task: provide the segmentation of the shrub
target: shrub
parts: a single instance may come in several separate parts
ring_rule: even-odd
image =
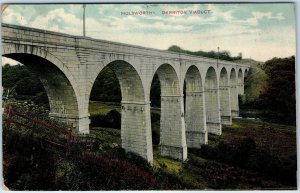
[[[149,172],[143,169],[141,169],[135,165],[125,160],[120,159],[111,153],[103,153],[99,155],[94,154],[89,152],[84,152],[79,158],[78,164],[87,182],[84,187],[88,190],[102,189],[105,190],[116,190],[139,189],[137,190],[146,189],[153,189],[157,184],[155,177]]]
[[[54,188],[53,184],[51,184],[54,174],[54,163],[55,157],[52,152],[55,151],[42,141],[34,137],[29,133],[18,133],[5,130],[5,134],[4,143],[5,144],[4,153],[6,156],[10,157],[8,166],[9,167],[5,168],[4,175],[5,183],[9,189],[16,190],[50,190]]]
[[[151,112],[151,121],[152,123],[159,122],[160,122],[160,114],[158,113]]]
[[[116,110],[112,110],[105,115],[99,115],[91,116],[91,126],[96,127],[106,127],[120,129],[121,127],[121,114]]]
[[[115,110],[111,110],[110,113],[109,111],[105,117],[107,123],[111,128],[115,128],[120,129],[121,127],[121,115],[118,111],[114,109]]]
[[[255,142],[251,137],[246,137],[239,141],[235,141],[228,143],[222,141],[215,147],[211,147],[207,145],[203,145],[199,151],[194,149],[190,152],[197,154],[211,160],[215,160],[221,162],[238,166],[244,168],[253,170],[258,171],[273,178],[273,179],[278,181],[282,183],[288,184],[294,186],[296,185],[296,175],[297,165],[296,156],[293,156],[287,159],[281,160],[277,157],[270,155],[270,153],[265,151],[257,151]]]

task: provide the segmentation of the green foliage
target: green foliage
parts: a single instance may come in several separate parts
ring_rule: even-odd
[[[256,116],[264,120],[280,123],[296,125],[296,108],[295,85],[295,58],[296,57],[292,56],[288,58],[274,58],[258,65],[252,63],[248,73],[245,79],[245,95],[239,104],[240,104],[241,113],[244,114],[242,110],[249,109],[254,112],[256,111]]]
[[[84,179],[83,174],[77,167],[76,161],[72,160],[71,156],[66,158],[60,157],[59,157],[57,161],[54,162],[55,166],[55,175],[53,179],[53,186],[60,189],[61,190],[80,190],[84,183]]]
[[[8,89],[12,90],[12,88],[16,88],[15,89],[13,93],[14,97],[18,99],[26,99],[33,98],[29,96],[35,96],[36,100],[42,104],[47,103],[48,103],[48,99],[49,98],[45,97],[45,92],[44,88],[37,75],[29,71],[29,69],[25,66],[20,64],[12,66],[8,64],[5,64],[2,68],[2,84],[4,88],[4,89]],[[39,96],[43,96],[40,99]]]
[[[4,130],[4,163],[4,177],[6,186],[11,190],[126,190],[169,189],[183,189],[182,184],[178,178],[163,172],[155,172],[146,160],[132,153],[127,153],[119,147],[104,151],[98,152],[83,151],[83,148],[76,148],[67,154],[28,132],[28,130],[17,130],[13,128]]]
[[[119,82],[113,71],[109,68],[105,68],[99,75],[95,81],[91,92],[90,100],[97,101],[117,102],[121,102],[121,92]]]
[[[290,124],[296,124],[296,106],[295,83],[295,57],[293,56],[288,58],[274,58],[268,61],[264,64],[263,68],[266,72],[269,78],[268,84],[266,89],[260,94],[261,105],[265,112],[263,115],[267,119],[278,122],[282,122]]]
[[[113,109],[105,115],[94,115],[90,117],[91,121],[91,124],[89,124],[93,127],[104,127],[115,128],[120,129],[121,127],[121,115],[118,111]]]
[[[201,150],[189,149],[188,161],[183,163],[157,156],[159,151],[154,151],[154,167],[150,166],[146,160],[135,154],[126,152],[120,146],[120,130],[105,128],[95,128],[90,131],[101,143],[98,149],[85,153],[83,148],[74,147],[70,153],[66,155],[63,151],[54,147],[22,128],[4,129],[3,141],[4,153],[4,177],[6,185],[13,190],[113,190],[150,190],[154,189],[158,190],[209,189],[239,189],[296,187],[296,155],[291,152],[282,152],[287,157],[277,157],[278,153],[261,149],[261,145],[266,148],[267,144],[260,144],[257,136],[265,140],[274,131],[270,130],[266,134],[256,131],[257,128],[246,129],[239,121],[230,129],[226,128],[222,136],[214,137],[216,145],[203,146]],[[284,137],[284,131],[292,136],[296,134],[281,126],[276,136],[281,133],[280,139]],[[232,137],[232,141],[227,141],[228,137]],[[254,122],[246,124],[255,126]],[[154,116],[153,120],[160,120]],[[114,147],[109,145],[117,143]],[[243,132],[239,138],[239,132]],[[270,178],[277,181],[269,181]],[[279,148],[275,144],[275,149]],[[266,129],[259,128],[263,131]]]
[[[259,105],[255,105],[262,91],[265,89],[267,83],[268,77],[264,70],[258,65],[256,64],[252,64],[254,65],[251,65],[246,76],[245,77],[244,81],[245,97],[245,103],[250,105],[246,106],[246,107],[251,108],[258,108]],[[243,108],[243,106],[240,107]],[[253,107],[254,104],[255,106]]]
[[[121,103],[114,103],[104,102],[106,103],[99,101],[90,101],[89,104],[89,112],[91,116],[100,115],[105,115],[112,110],[116,110],[120,112],[121,109],[120,104]]]
[[[209,52],[201,51],[195,51],[195,52],[187,50],[182,49],[178,46],[174,45],[168,48],[168,51],[176,52],[178,53],[182,53],[199,56],[205,57],[218,59],[219,58],[221,60],[227,60],[229,61],[240,60],[242,59],[242,55],[240,52],[238,57],[232,57],[229,51],[220,51],[219,53],[214,51],[207,51]]]
[[[207,145],[203,145],[200,150],[191,150],[191,152],[199,156],[212,160],[238,166],[243,168],[252,170],[263,173],[266,175],[271,176],[274,180],[279,181],[282,183],[288,184],[292,186],[296,186],[296,174],[297,166],[296,157],[290,157],[286,159],[281,159],[275,156],[264,150],[256,149],[256,145],[254,140],[250,137],[246,137],[239,141],[233,141],[229,143],[224,142],[220,141],[216,147],[212,147]]]
[[[4,142],[5,146],[4,151],[5,155],[10,154],[14,155],[9,159],[9,163],[7,167],[4,172],[5,183],[10,189],[15,190],[51,190],[55,187],[50,183],[49,184],[49,179],[52,179],[54,175],[54,163],[56,155],[49,153],[54,150],[50,147],[49,147],[39,139],[34,137],[30,133],[26,132],[15,132],[11,130],[4,130]]]

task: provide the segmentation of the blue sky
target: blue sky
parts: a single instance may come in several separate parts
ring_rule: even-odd
[[[194,51],[199,50],[207,51],[220,49],[229,51],[234,56],[241,52],[244,58],[252,58],[261,61],[265,61],[274,57],[287,57],[296,54],[295,9],[294,4],[290,3],[264,4],[238,4],[233,4],[119,4],[88,4],[86,7],[86,35],[90,37],[132,44],[161,49],[166,49],[172,45],[177,45],[185,49]],[[76,35],[82,35],[82,4],[45,4],[15,5],[11,4],[4,12],[2,16],[2,22],[61,32]],[[179,10],[210,10],[210,13],[206,14],[163,15],[161,11],[176,11]],[[138,16],[126,15],[121,15],[121,12],[130,12],[133,11],[151,11],[155,14]]]

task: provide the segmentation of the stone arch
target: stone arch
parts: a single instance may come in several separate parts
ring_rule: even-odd
[[[223,67],[220,72],[219,85],[220,104],[221,122],[224,125],[231,125],[232,121],[231,122],[231,117],[230,98],[230,91],[229,84],[228,75],[227,71],[225,67]]]
[[[160,65],[156,72],[159,78],[161,87],[161,109],[160,132],[160,147],[162,156],[169,156],[176,159],[183,160],[187,159],[187,150],[185,132],[184,118],[183,101],[183,97],[180,90],[180,82],[176,72],[174,68],[169,64],[164,64]]]
[[[209,67],[206,73],[205,82],[205,96],[206,120],[207,128],[208,132],[213,134],[220,135],[221,135],[222,131],[221,125],[220,114],[220,107],[219,92],[217,75],[215,70],[213,67]]]
[[[145,99],[145,91],[143,86],[141,77],[136,70],[131,64],[126,61],[122,60],[114,60],[107,64],[104,68],[110,68],[115,74],[119,82],[121,93],[122,98],[121,105],[121,133],[122,147],[127,151],[133,152],[141,156],[146,159],[152,164],[153,159],[152,146],[151,129],[150,114],[150,104]]]
[[[238,96],[237,82],[237,79],[236,70],[233,68],[232,67],[230,74],[230,95],[231,109],[231,113],[232,117],[237,117],[239,114]]]
[[[104,68],[109,67],[113,63],[119,62],[123,62],[129,64],[134,71],[136,72],[139,77],[142,77],[142,74],[141,74],[139,69],[137,68],[138,64],[134,63],[135,61],[136,60],[131,60],[125,55],[111,54],[107,54],[103,55],[99,54],[97,55],[91,55],[89,60],[94,61],[98,61],[94,64],[94,68],[91,70],[90,74],[90,85],[88,85],[87,90],[88,96],[87,100],[89,100],[90,94],[95,81],[96,81],[96,79],[103,70]],[[145,96],[147,96],[146,92],[145,94],[144,92]],[[140,78],[142,81],[144,80]],[[144,88],[144,84],[142,84],[143,86]]]
[[[208,136],[206,126],[205,114],[204,95],[204,89],[200,72],[196,66],[192,65],[188,69],[185,76],[186,88],[185,114],[187,145],[189,147],[196,148],[200,148],[202,144],[207,144],[208,140]]]
[[[75,88],[77,88],[76,80],[71,73],[67,66],[59,59],[53,54],[50,52],[42,48],[36,47],[38,46],[26,45],[8,44],[4,43],[3,45],[2,43],[2,56],[8,55],[15,54],[26,54],[30,55],[37,56],[44,59],[48,61],[54,65],[63,72],[68,79],[72,85],[76,94],[78,94]]]
[[[86,123],[87,117],[80,117],[78,99],[77,101],[76,89],[74,87],[75,83],[71,80],[74,80],[71,75],[64,66],[64,64],[50,53],[44,50],[33,47],[5,45],[3,48],[3,52],[2,56],[10,58],[15,60],[25,65],[29,70],[38,75],[46,91],[49,100],[50,110],[49,116],[56,118],[56,119],[69,125],[76,129],[76,131],[83,132],[88,132],[88,123]]]

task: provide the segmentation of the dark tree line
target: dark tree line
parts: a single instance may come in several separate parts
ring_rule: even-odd
[[[296,122],[296,111],[295,76],[295,57],[294,56],[287,58],[274,58],[266,62],[262,67],[265,71],[268,76],[268,85],[259,97],[260,102],[261,106],[265,111],[264,116],[268,118],[277,122],[283,122],[295,124]]]
[[[2,68],[2,84],[4,88],[11,88],[11,90],[14,86],[17,93],[17,94],[22,95],[36,95],[36,94],[44,91],[43,84],[39,81],[38,76],[31,72],[24,66],[19,64],[17,65],[12,66],[8,64],[5,64]]]
[[[209,52],[201,51],[195,51],[195,52],[187,50],[182,49],[178,46],[174,45],[170,47],[169,46],[168,51],[170,51],[175,52],[188,54],[197,56],[201,56],[210,58],[214,58],[217,59],[219,57],[220,60],[227,60],[229,61],[240,60],[242,59],[242,55],[240,52],[239,56],[235,57],[232,57],[229,51],[220,51],[219,53],[214,51],[207,51]]]
[[[105,68],[100,74],[97,78],[93,86],[90,97],[90,100],[97,101],[117,102],[121,102],[121,93],[120,86],[118,80],[113,71],[109,68]]]
[[[18,99],[30,99],[38,103],[43,104],[47,104],[48,106],[48,99],[43,86],[37,75],[31,72],[28,68],[23,65],[17,64],[19,65],[14,65],[12,66],[8,64],[5,64],[2,68],[2,85],[4,89],[4,92],[3,97],[6,97],[9,91],[9,97],[12,97]]]

